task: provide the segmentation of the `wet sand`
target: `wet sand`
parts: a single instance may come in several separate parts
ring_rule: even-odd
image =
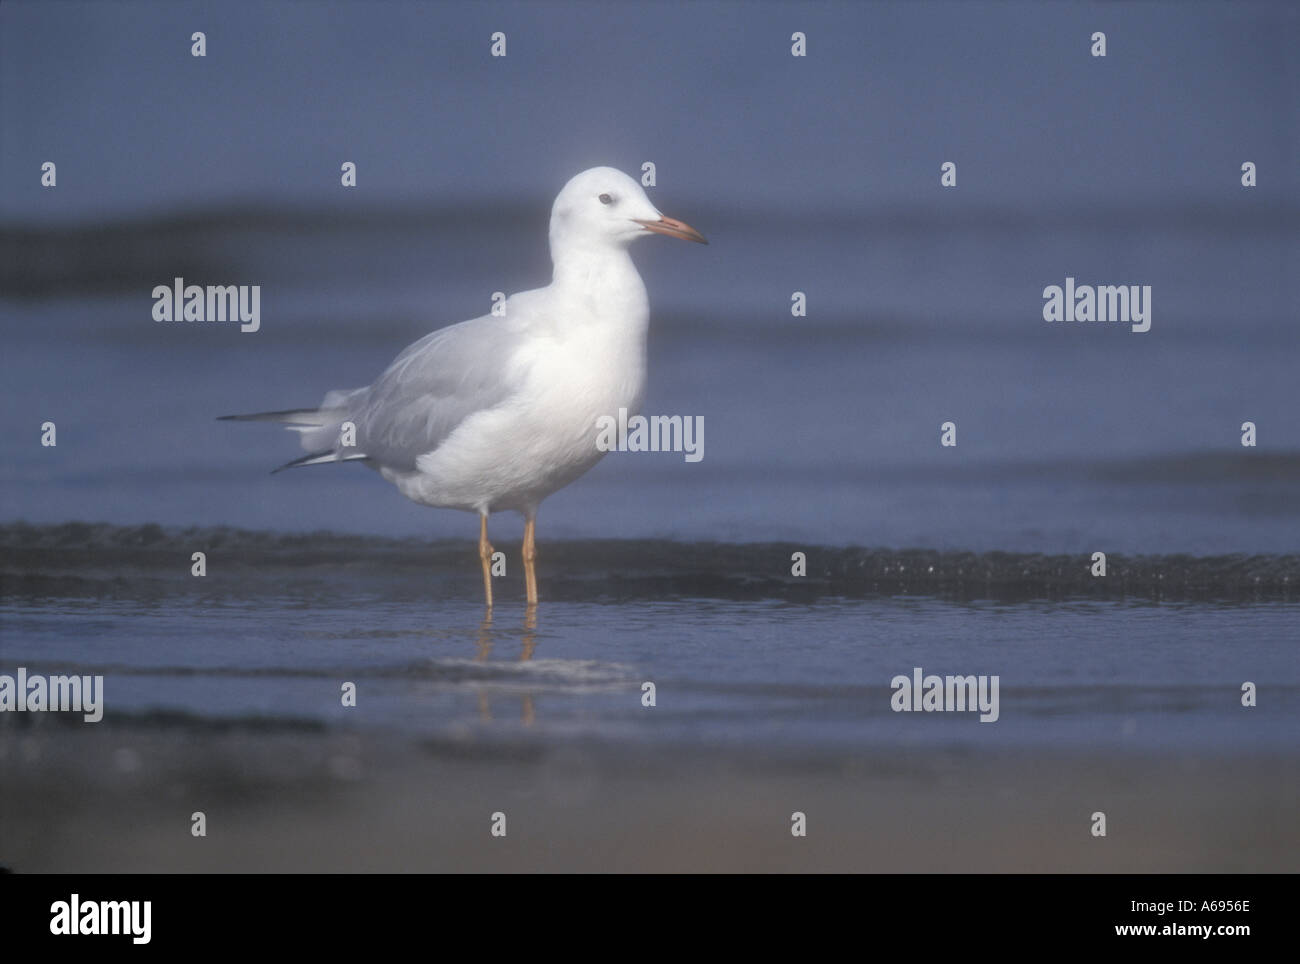
[[[1109,554],[1106,579],[1093,576],[1091,556],[819,546],[797,543],[678,542],[670,540],[597,539],[547,542],[545,558],[546,598],[553,600],[693,598],[814,600],[909,595],[952,600],[1103,600],[1296,602],[1300,584],[1300,555],[1238,554],[1213,556]],[[437,598],[434,593],[475,599],[480,577],[472,540],[397,539],[326,532],[287,533],[220,527],[119,526],[79,521],[41,527],[20,522],[0,524],[0,595],[29,600],[63,596],[150,599],[196,592],[188,560],[196,548],[206,552],[209,568],[201,598],[278,596],[308,585],[333,593],[366,591],[401,600]],[[791,576],[792,553],[806,555],[807,574]],[[1286,471],[1300,471],[1298,456]]]
[[[544,743],[527,738],[421,741],[314,726],[221,725],[178,721],[138,725],[6,724],[0,731],[0,862],[17,872],[839,871],[949,872],[1295,872],[1300,834],[1295,820],[1300,780],[1294,760],[1274,757],[1026,752],[880,751],[811,757],[714,748]],[[1107,814],[1107,837],[1092,837],[1090,815],[1099,809]],[[194,810],[206,814],[207,838],[189,833]],[[789,832],[794,810],[807,814],[807,837]],[[489,829],[495,812],[506,814],[506,837],[493,837]]]

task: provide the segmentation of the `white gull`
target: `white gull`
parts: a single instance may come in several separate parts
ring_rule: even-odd
[[[480,517],[479,551],[487,606],[493,605],[487,520],[491,511],[516,510],[526,519],[522,555],[528,604],[537,603],[535,522],[540,502],[593,467],[605,454],[597,445],[599,418],[640,410],[644,392],[648,298],[628,250],[633,240],[654,233],[707,244],[695,229],[656,210],[637,181],[614,168],[596,167],[574,176],[559,193],[552,208],[549,236],[554,272],[551,284],[508,297],[503,316],[489,314],[435,331],[404,349],[371,386],[328,392],[319,408],[230,416],[226,419],[280,422],[299,432],[307,455],[280,468],[356,460],[373,468],[417,504],[476,512]]]

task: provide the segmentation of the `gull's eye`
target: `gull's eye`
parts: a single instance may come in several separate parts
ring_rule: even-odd
[[[613,199],[611,195],[607,193],[602,193],[598,199],[602,204],[607,205],[613,203]]]

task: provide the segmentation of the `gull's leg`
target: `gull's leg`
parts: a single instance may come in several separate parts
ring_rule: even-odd
[[[525,575],[527,604],[531,606],[536,604],[538,600],[537,582],[535,568],[536,549],[535,544],[535,517],[530,516],[526,518],[522,549],[522,558],[525,569]]]
[[[491,564],[493,552],[493,548],[488,540],[487,522],[488,518],[487,513],[482,513],[481,518],[479,545],[479,553],[482,566],[486,605],[489,610],[493,607],[493,599],[491,579]]]

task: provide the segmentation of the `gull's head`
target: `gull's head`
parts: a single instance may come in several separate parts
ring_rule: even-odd
[[[559,193],[553,205],[550,227],[552,253],[560,249],[625,247],[638,238],[654,233],[707,244],[703,236],[685,223],[665,216],[655,208],[637,181],[619,170],[608,167],[597,167],[585,171],[572,178]]]

